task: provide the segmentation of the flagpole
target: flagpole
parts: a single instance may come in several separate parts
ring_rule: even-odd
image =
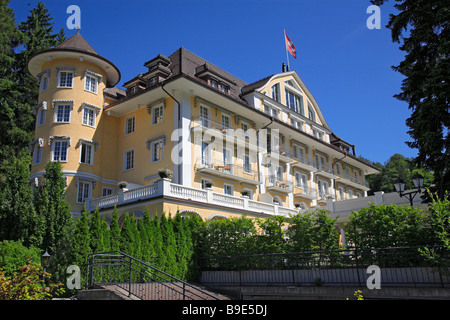
[[[285,29],[283,29],[284,33],[285,43],[285,47],[287,60],[288,66],[288,70],[290,70],[289,59],[288,51],[287,49],[286,36]]]

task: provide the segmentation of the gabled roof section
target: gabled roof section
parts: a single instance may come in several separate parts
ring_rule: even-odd
[[[278,73],[243,87],[242,90],[242,96],[248,95],[257,92],[261,92],[267,88],[268,84],[277,80],[275,79],[280,79],[280,82],[285,81],[289,78],[295,81],[302,91],[302,95],[306,97],[311,103],[317,114],[323,126],[324,127],[331,131],[331,130],[325,119],[321,110],[316,100],[297,73],[296,71],[288,71],[286,72]],[[307,112],[308,104],[305,100],[305,112]],[[286,78],[282,81],[281,78]],[[271,99],[270,96],[266,98]]]

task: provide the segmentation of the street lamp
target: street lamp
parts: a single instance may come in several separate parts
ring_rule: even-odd
[[[44,271],[43,278],[42,286],[44,289],[45,285],[45,275],[46,269],[49,265],[50,258],[50,254],[46,250],[44,254],[41,257],[41,266],[42,266]]]
[[[414,190],[404,193],[405,187],[405,182],[400,178],[396,179],[394,182],[394,186],[400,197],[404,197],[409,199],[411,207],[412,205],[413,207],[413,200],[416,195],[417,194],[421,192],[421,188],[423,188],[423,184],[424,180],[423,176],[417,173],[415,174],[414,174],[412,178],[414,185],[417,189],[418,190]]]

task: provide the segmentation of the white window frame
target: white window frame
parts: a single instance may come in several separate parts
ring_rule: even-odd
[[[40,92],[42,92],[48,89],[49,82],[49,78],[47,74],[43,74],[40,79]]]
[[[164,147],[164,143],[163,139],[159,139],[152,142],[150,146],[151,154],[151,162],[158,162],[163,160]],[[160,159],[156,158],[155,154],[157,151],[158,145],[160,145]]]
[[[80,147],[80,158],[79,160],[81,164],[93,165],[94,163],[94,157],[95,145],[87,142],[81,142]],[[87,149],[88,147],[90,148],[90,152],[88,162],[84,161],[87,159],[83,159],[83,149],[84,145]],[[86,158],[86,153],[85,156]]]
[[[224,194],[232,196],[234,195],[234,186],[230,184],[225,184],[224,182],[223,189]],[[229,190],[229,194],[228,192]]]
[[[271,95],[272,99],[278,102],[281,102],[281,88],[280,83],[277,83],[271,86]]]
[[[97,94],[98,90],[98,85],[99,81],[98,77],[95,76],[90,74],[86,74],[85,77],[84,90],[92,93]],[[92,81],[94,82],[94,87],[93,89],[91,88],[92,84],[91,80]],[[87,80],[90,79],[89,81]]]
[[[54,123],[69,123],[71,122],[72,106],[73,105],[63,103],[59,103],[55,105],[54,110],[55,110],[54,115]],[[64,109],[62,117],[62,121],[58,121],[58,117],[59,109],[60,108],[63,107],[64,107],[65,110],[68,107],[68,113],[69,117],[68,121],[64,121],[65,115]]]
[[[133,115],[128,117],[125,119],[125,135],[128,135],[134,133],[136,130],[136,117],[137,116]],[[132,128],[129,128],[129,121],[132,121]]]
[[[38,127],[45,124],[46,116],[46,109],[45,109],[42,107],[37,110],[36,123],[36,127]]]
[[[308,180],[307,175],[301,172],[302,171],[295,170],[294,172],[295,182],[295,186],[298,188],[307,189],[308,185]]]
[[[90,127],[94,128],[96,127],[96,123],[97,111],[93,108],[88,107],[84,106],[83,108],[82,117],[82,124]],[[89,123],[89,118],[86,118],[86,113],[88,112],[92,112],[92,124]],[[88,119],[87,120],[87,121],[84,120]]]
[[[106,196],[114,194],[114,190],[115,192],[114,188],[106,187],[102,187],[102,195],[103,197]]]
[[[66,69],[62,69],[58,71],[57,88],[73,88],[74,78],[74,71]],[[61,84],[61,75],[62,73],[71,74],[71,81],[70,86],[66,84],[62,85]],[[66,81],[67,83],[67,78]]]
[[[321,179],[318,179],[317,183],[318,185],[318,191],[320,198],[324,198],[329,196],[330,195],[329,186],[330,188],[329,182]]]
[[[164,106],[162,103],[161,105],[155,106],[151,108],[152,114],[152,125],[156,125],[162,123],[164,119]],[[157,118],[155,119],[156,114],[157,110],[159,114]]]
[[[43,147],[41,147],[39,143],[35,143],[33,151],[33,165],[40,164],[42,160],[42,155]]]
[[[307,157],[306,148],[297,144],[294,143],[292,146],[292,154],[294,158],[299,160],[303,163],[305,163]]]
[[[91,198],[92,192],[92,182],[82,180],[78,182],[77,191],[77,197],[76,202],[80,204],[84,203],[87,200],[85,199]],[[80,195],[80,191],[82,192]],[[87,190],[85,188],[87,187]],[[87,191],[87,195],[86,192],[86,190]]]
[[[124,150],[123,165],[123,170],[126,171],[134,169],[135,159],[135,151],[133,147],[132,149]],[[130,167],[128,167],[128,153],[132,153],[132,155],[131,162],[132,162]]]
[[[51,157],[51,161],[54,162],[58,161],[61,162],[66,162],[68,161],[69,153],[69,141],[67,140],[53,140],[52,142]],[[66,148],[65,152],[66,158],[65,160],[62,160],[60,156],[58,159],[55,159],[55,155],[56,145],[60,143],[66,143]],[[61,155],[63,150],[61,147],[60,154]]]

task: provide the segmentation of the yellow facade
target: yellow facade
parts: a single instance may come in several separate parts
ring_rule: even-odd
[[[243,214],[256,217],[277,214],[285,215],[294,214],[309,207],[322,206],[330,199],[337,201],[365,195],[368,189],[364,182],[364,176],[376,169],[333,144],[333,134],[312,95],[295,72],[283,72],[261,82],[246,84],[217,68],[209,66],[205,60],[181,49],[168,58],[160,55],[146,63],[147,72],[125,83],[126,90],[114,88],[120,74],[114,65],[91,50],[79,35],[67,40],[89,49],[73,51],[64,47],[40,54],[29,61],[30,72],[42,82],[42,77],[48,77],[46,88],[40,93],[36,111],[35,139],[31,144],[35,158],[38,151],[42,158],[32,165],[32,182],[39,182],[48,161],[55,161],[56,147],[67,146],[55,142],[69,142],[62,164],[63,174],[67,179],[66,197],[75,216],[86,206],[90,211],[98,207],[103,217],[110,219],[115,205],[120,216],[127,212],[139,217],[147,210],[152,214],[174,214],[179,211],[189,214],[197,214],[204,219],[219,219],[239,216]],[[72,86],[61,88],[60,71],[73,72]],[[185,58],[194,64],[192,75],[174,62]],[[158,174],[159,169],[168,169],[174,173],[171,181],[161,180]],[[96,90],[88,90],[87,77],[98,79]],[[64,121],[67,110],[58,105],[71,105],[69,121]],[[120,182],[127,182],[124,190],[119,187]],[[44,121],[40,109],[46,109]],[[241,195],[245,190],[250,196]],[[212,183],[211,191],[207,183]]]

